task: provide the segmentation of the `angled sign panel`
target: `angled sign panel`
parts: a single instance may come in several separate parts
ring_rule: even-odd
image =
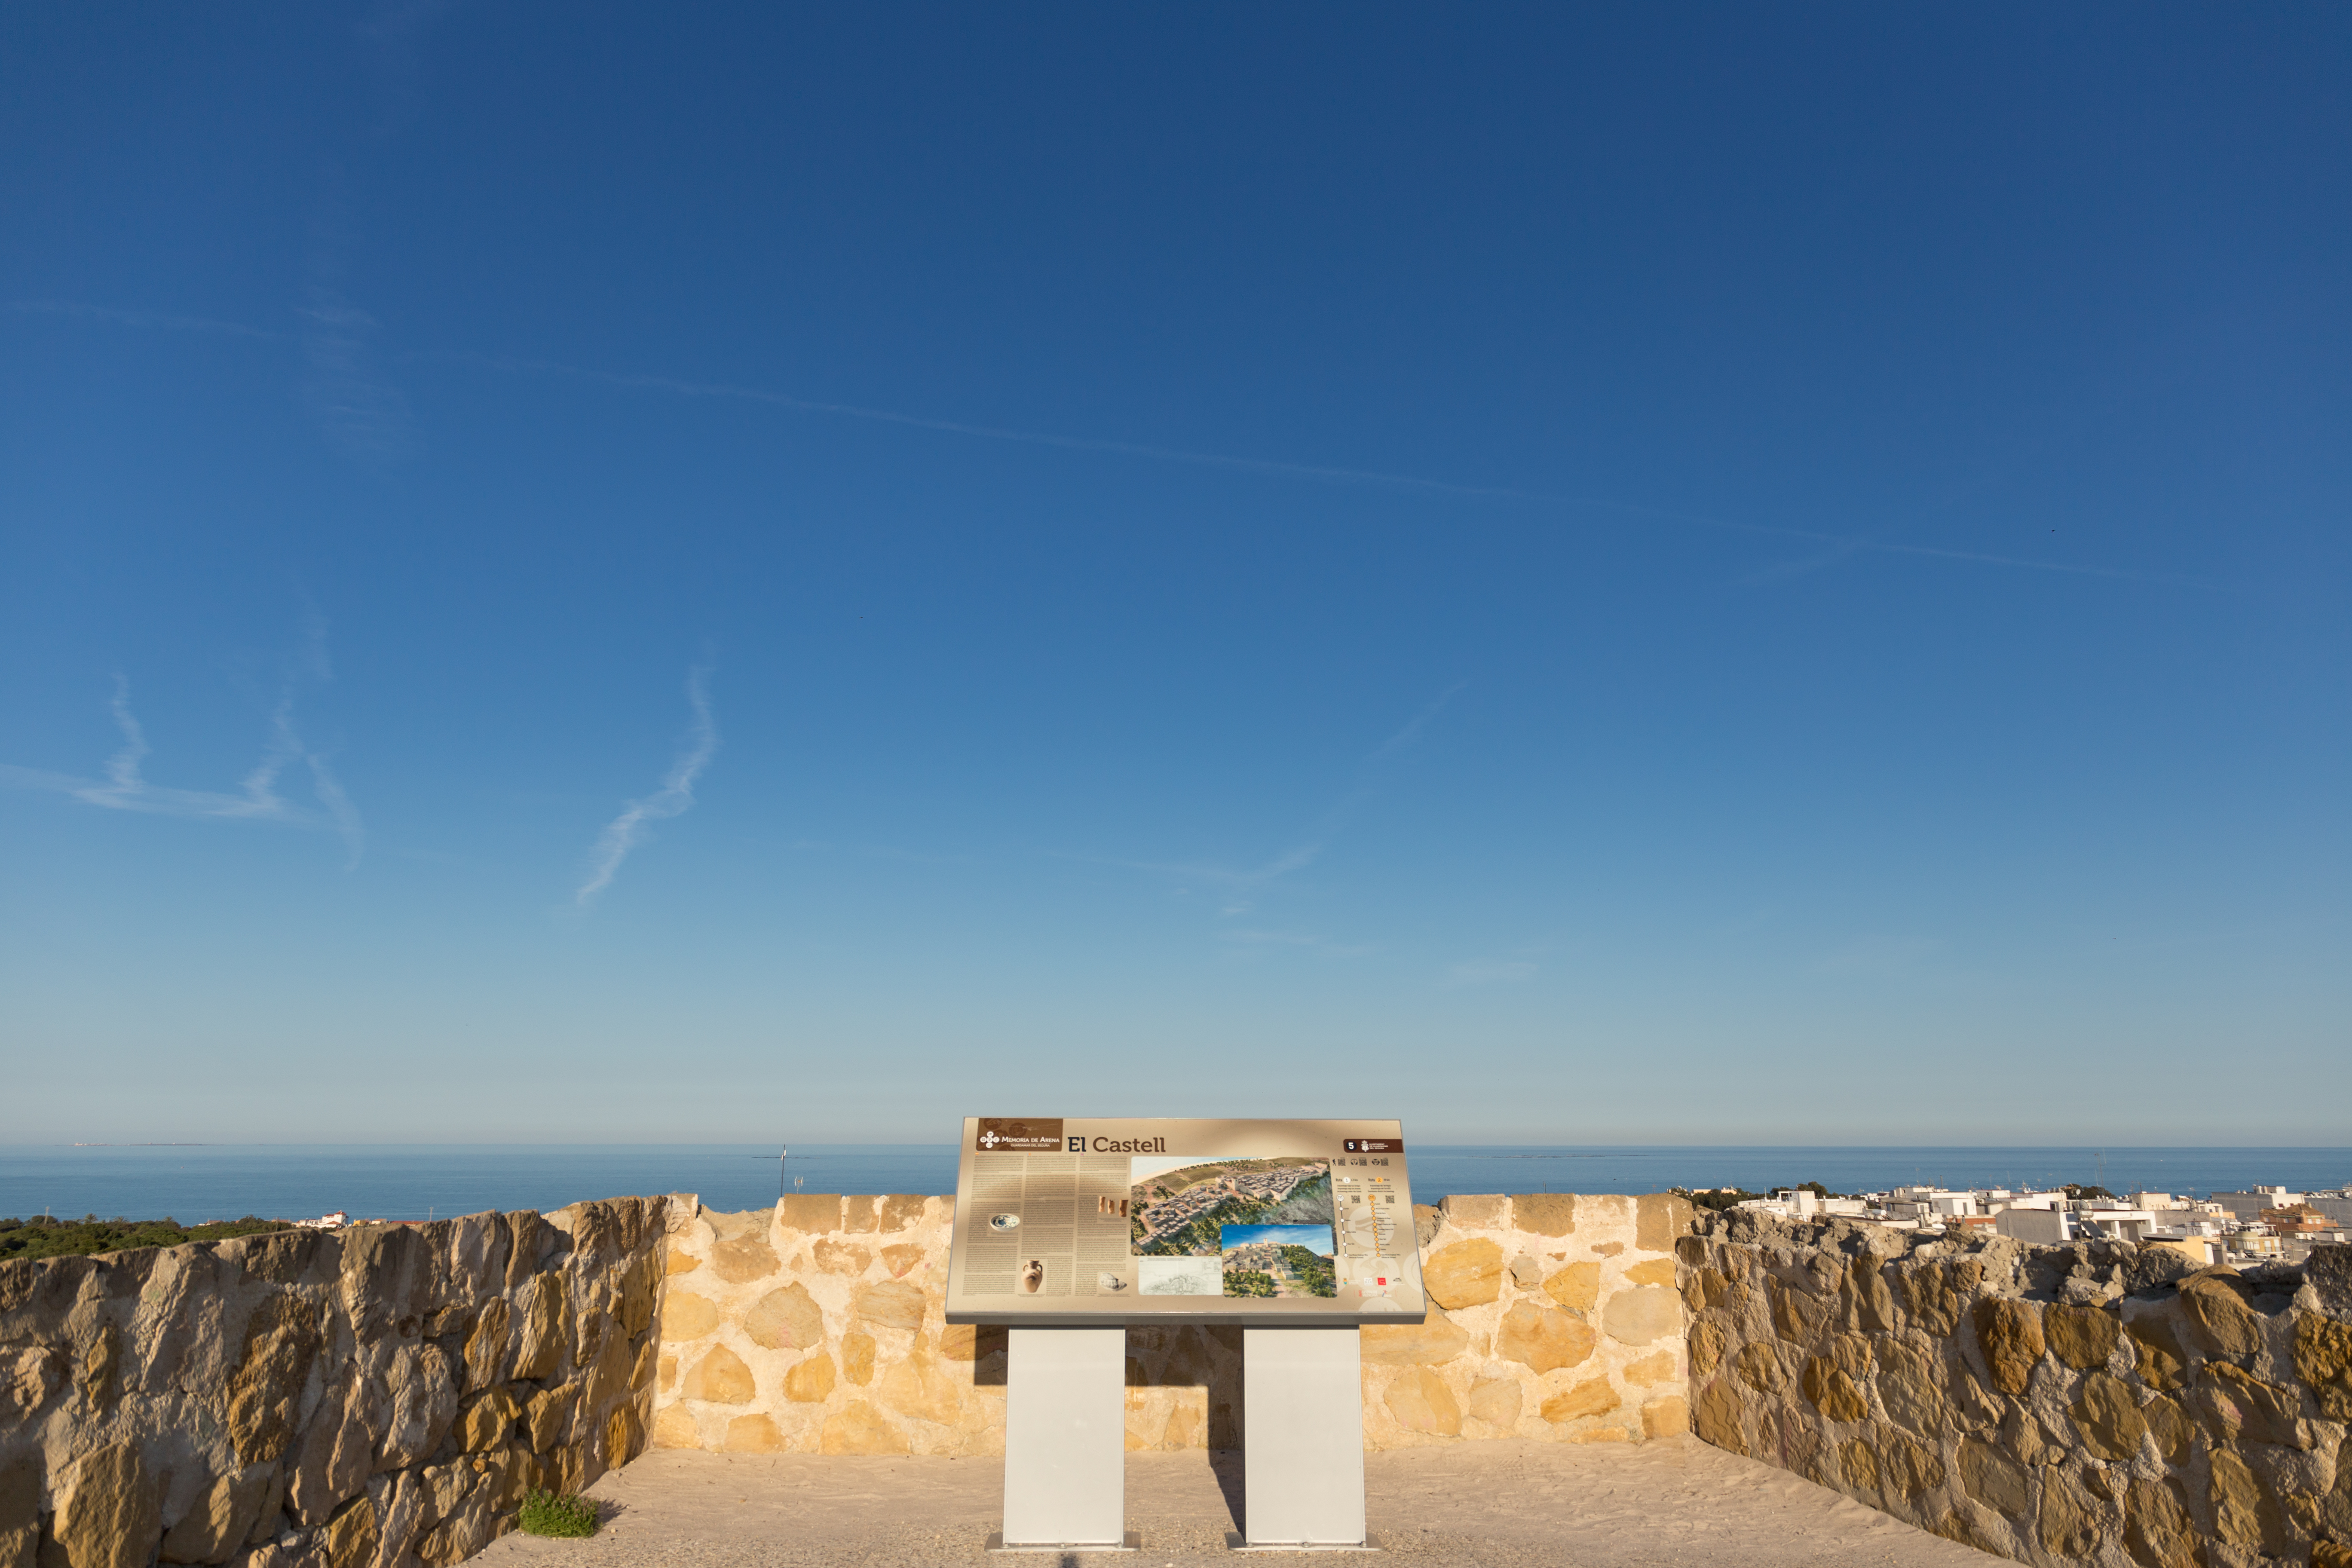
[[[1259,1325],[1421,1322],[1425,1313],[1402,1125],[1394,1121],[1144,1120],[991,1116],[964,1121],[947,1300],[950,1322],[1046,1325],[1160,1319]]]

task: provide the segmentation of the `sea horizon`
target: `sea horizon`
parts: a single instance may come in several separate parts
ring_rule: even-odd
[[[0,1217],[175,1218],[184,1225],[246,1216],[299,1219],[341,1210],[354,1218],[425,1219],[494,1209],[555,1209],[578,1201],[635,1194],[692,1192],[707,1208],[732,1211],[772,1205],[782,1192],[952,1194],[958,1148],[954,1144],[796,1143],[781,1162],[776,1144],[161,1142],[0,1144]],[[1914,1183],[1959,1187],[2095,1183],[2116,1192],[2164,1191],[2186,1197],[2272,1184],[2305,1191],[2352,1184],[2352,1146],[2242,1146],[1479,1144],[1408,1145],[1413,1201],[1431,1204],[1453,1194],[1564,1192],[1598,1194],[1728,1186],[1761,1191],[1816,1180],[1834,1191],[1878,1190]]]

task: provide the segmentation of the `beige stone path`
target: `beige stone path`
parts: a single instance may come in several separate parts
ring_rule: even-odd
[[[1739,1564],[1986,1568],[1997,1560],[1927,1534],[1791,1475],[1684,1438],[1634,1447],[1488,1442],[1367,1454],[1370,1522],[1389,1557],[1434,1568],[1563,1564],[1574,1568]],[[1000,1521],[1002,1460],[724,1455],[666,1450],[650,1453],[591,1489],[607,1514],[598,1537],[580,1542],[509,1535],[472,1560],[488,1568],[783,1568],[805,1564],[1055,1563],[1055,1556],[986,1558],[982,1542]],[[1127,1516],[1145,1542],[1140,1554],[1086,1554],[1096,1568],[1244,1567],[1260,1555],[1233,1556],[1223,1546],[1238,1505],[1238,1468],[1197,1454],[1132,1453],[1127,1457]],[[1325,1563],[1382,1559],[1318,1555]]]

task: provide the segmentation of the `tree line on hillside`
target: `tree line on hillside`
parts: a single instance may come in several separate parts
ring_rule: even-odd
[[[28,1218],[0,1218],[0,1261],[67,1256],[83,1256],[136,1248],[174,1246],[192,1241],[212,1241],[293,1227],[287,1222],[248,1215],[237,1220],[182,1226],[174,1219],[132,1220],[119,1216],[106,1221],[92,1214],[79,1221],[38,1215]]]
[[[1337,1296],[1335,1267],[1332,1260],[1322,1257],[1305,1247],[1291,1244],[1282,1244],[1281,1253],[1284,1262],[1298,1280],[1307,1295],[1329,1298]]]

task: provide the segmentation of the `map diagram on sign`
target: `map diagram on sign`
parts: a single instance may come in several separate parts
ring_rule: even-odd
[[[1339,1178],[1335,1205],[1336,1268],[1339,1278],[1357,1286],[1366,1300],[1389,1300],[1392,1292],[1404,1287],[1401,1226],[1410,1230],[1410,1205],[1400,1206],[1394,1183],[1386,1176],[1352,1173]]]
[[[1189,1162],[1137,1159],[1131,1174],[1130,1214],[1133,1252],[1139,1256],[1222,1257],[1225,1226],[1321,1225],[1328,1230],[1334,1218],[1329,1161],[1297,1158],[1264,1158]]]

